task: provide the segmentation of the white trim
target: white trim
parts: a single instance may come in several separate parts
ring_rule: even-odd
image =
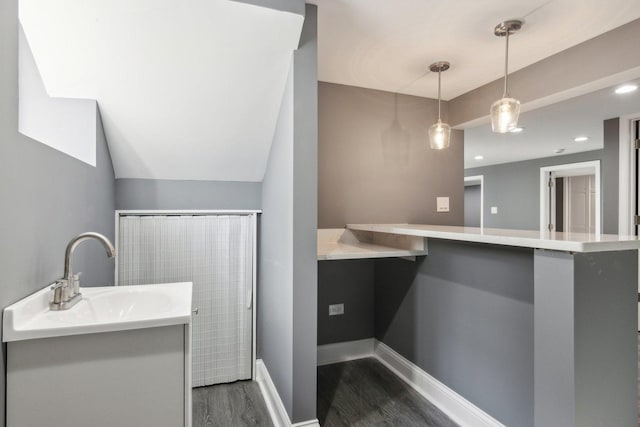
[[[274,384],[262,359],[258,359],[256,362],[256,380],[259,386],[272,421],[275,427],[283,427],[290,426],[291,424],[288,414]]]
[[[479,181],[480,183],[481,194],[480,207],[480,227],[483,228],[484,226],[484,175],[476,175],[474,176],[470,176],[464,177],[464,182],[474,182]]]
[[[375,350],[375,357],[384,365],[447,415],[456,423],[464,427],[504,427],[504,425],[451,389],[430,375],[383,343],[376,341]]]
[[[635,200],[635,165],[633,137],[632,127],[635,120],[640,120],[640,113],[629,115],[619,117],[619,201],[618,234],[623,235],[634,235],[633,220]]]
[[[185,393],[185,427],[192,427],[192,347],[192,331],[191,322],[184,325],[184,346],[185,350],[184,359],[185,379],[184,377]]]
[[[168,214],[172,215],[185,214],[213,215],[226,214],[230,215],[235,214],[239,215],[244,214],[249,215],[262,213],[262,210],[197,210],[199,209],[191,210],[187,209],[183,210],[151,209],[143,209],[139,210],[116,210],[116,215],[159,215]]]
[[[369,357],[374,357],[396,375],[442,411],[462,427],[504,427],[504,425],[451,389],[405,358],[383,343],[372,338],[361,340],[318,346],[318,365],[341,362]],[[372,343],[373,347],[368,346]]]
[[[257,213],[253,213],[252,215],[253,236],[252,285],[252,296],[251,300],[252,308],[252,363],[252,380],[255,382],[256,378],[257,348],[257,272],[257,245],[258,239],[257,232],[258,234],[257,225]]]
[[[319,421],[316,419],[312,419],[314,420],[310,420],[293,424],[292,423],[292,427],[320,427]]]
[[[318,366],[349,361],[373,356],[374,352],[375,339],[373,338],[332,344],[323,345],[317,346],[317,364]]]
[[[548,166],[540,168],[540,217],[540,232],[547,232],[547,226],[550,222],[549,211],[547,176],[548,172],[556,172],[556,176],[563,176],[560,172],[576,169],[591,168],[594,170],[596,191],[595,198],[596,211],[595,228],[595,235],[601,235],[602,220],[601,187],[601,173],[600,160],[591,161],[558,165]]]
[[[319,421],[315,419],[292,424],[282,401],[264,363],[262,359],[256,360],[256,380],[260,389],[272,421],[275,427],[320,427]]]

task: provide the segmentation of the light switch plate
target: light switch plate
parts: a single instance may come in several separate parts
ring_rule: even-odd
[[[498,207],[494,206],[492,206],[491,209],[491,214],[497,214],[498,212]]]
[[[449,212],[449,197],[437,197],[437,212]]]

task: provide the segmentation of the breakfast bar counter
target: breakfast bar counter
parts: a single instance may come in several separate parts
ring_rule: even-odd
[[[634,236],[602,235],[405,224],[350,224],[344,229],[318,230],[319,262],[355,258],[375,258],[376,338],[394,349],[498,420],[499,425],[558,426],[637,425],[637,388],[638,252],[640,241]],[[492,384],[492,394],[486,394],[487,384]],[[407,336],[407,325],[413,325],[411,334]]]

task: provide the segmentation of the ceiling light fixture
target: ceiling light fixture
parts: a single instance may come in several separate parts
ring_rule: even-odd
[[[485,158],[481,155],[478,155],[473,158],[476,160],[482,160]]]
[[[449,147],[450,143],[450,139],[451,129],[449,125],[441,122],[441,73],[449,69],[450,67],[450,63],[445,61],[440,61],[430,65],[429,70],[432,72],[438,72],[438,121],[430,127],[428,132],[431,148],[441,150]]]
[[[634,84],[627,84],[616,88],[615,93],[618,94],[624,94],[632,92],[638,89],[638,86]]]
[[[515,127],[508,132],[513,133],[519,133],[523,131],[525,129],[522,127]]]
[[[505,47],[505,69],[503,97],[492,104],[490,112],[491,114],[492,128],[493,132],[500,133],[506,133],[517,127],[517,123],[520,110],[520,102],[516,99],[510,97],[508,93],[508,64],[509,36],[514,33],[520,30],[523,24],[522,20],[508,20],[497,25],[494,30],[495,35],[501,37],[505,37],[506,42]]]
[[[575,137],[574,140],[576,142],[584,142],[588,140],[589,138],[586,136],[577,136],[579,137]]]

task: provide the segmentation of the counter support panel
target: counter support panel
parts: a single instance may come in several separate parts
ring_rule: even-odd
[[[534,411],[535,426],[562,426],[637,425],[637,259],[637,250],[574,254],[537,249],[534,253]]]

